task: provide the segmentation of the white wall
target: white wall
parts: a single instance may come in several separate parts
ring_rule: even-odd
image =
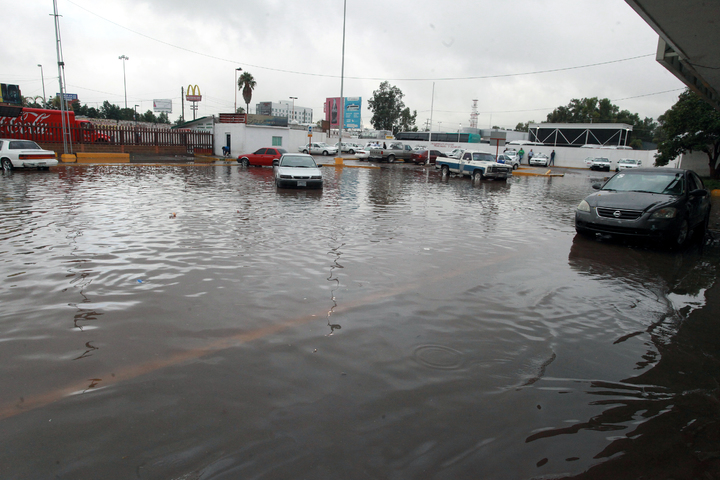
[[[306,130],[291,129],[286,127],[248,126],[244,124],[216,123],[214,127],[214,155],[222,156],[222,147],[226,145],[226,135],[231,134],[231,157],[236,157],[244,153],[251,153],[260,148],[272,146],[272,137],[282,137],[282,147],[290,152],[296,152],[299,146],[307,143],[308,139]],[[327,142],[327,135],[322,132],[313,131],[312,142]]]
[[[701,176],[709,176],[710,172],[709,165],[709,158],[707,154],[703,152],[694,152],[688,153],[682,155],[679,163],[681,168],[690,169],[694,171]]]

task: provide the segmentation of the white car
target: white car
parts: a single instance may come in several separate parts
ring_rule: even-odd
[[[365,148],[361,148],[356,150],[355,149],[354,155],[360,160],[365,160],[369,158],[369,150],[363,149]]]
[[[507,165],[511,165],[514,171],[519,168],[520,163],[517,155],[510,155],[506,152],[497,156],[497,162]]]
[[[542,153],[537,153],[529,160],[529,164],[532,166],[541,166],[545,167],[549,166],[550,159],[549,158],[546,154]]]
[[[347,143],[343,142],[341,151],[344,152],[348,153],[352,155],[358,150],[360,150],[364,148],[360,145],[355,143]],[[337,148],[338,144],[333,145]]]
[[[318,155],[322,155],[326,156],[330,155],[334,155],[338,153],[337,147],[329,145],[323,142],[307,144],[298,147],[298,151],[305,154]]]
[[[52,166],[56,166],[58,162],[54,151],[46,150],[42,149],[38,144],[33,141],[20,139],[0,139],[0,162],[4,171],[9,171],[15,168],[37,168],[40,170],[47,170]]]
[[[459,158],[462,154],[464,151],[465,150],[460,148],[456,148],[451,151],[446,153],[446,156],[450,158]]]
[[[585,159],[585,163],[589,166],[590,170],[601,170],[610,171],[611,163],[609,159],[600,157],[592,158],[594,157],[589,157]]]
[[[624,158],[618,160],[616,168],[616,172],[619,172],[621,170],[635,168],[639,168],[643,165],[640,160]]]
[[[283,154],[280,159],[275,174],[276,186],[280,188],[295,187],[322,188],[323,184],[322,173],[312,156],[307,154]]]

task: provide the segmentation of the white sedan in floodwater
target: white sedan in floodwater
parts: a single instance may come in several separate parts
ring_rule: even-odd
[[[276,184],[277,188],[295,187],[322,188],[323,184],[322,174],[313,157],[307,154],[284,154],[280,159],[275,174]]]
[[[18,139],[0,139],[0,163],[5,171],[9,171],[15,168],[36,168],[40,170],[47,170],[52,166],[56,166],[58,162],[54,151],[45,150],[33,141]]]

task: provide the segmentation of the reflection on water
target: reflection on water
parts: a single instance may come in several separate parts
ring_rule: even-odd
[[[381,169],[323,168],[324,190],[277,190],[271,169],[232,166],[65,166],[46,172],[14,172],[0,176],[0,303],[0,462],[9,478],[32,478],[41,471],[60,478],[295,478],[298,471],[315,478],[528,478],[574,476],[593,478],[665,478],[655,473],[713,472],[717,424],[717,248],[693,248],[679,255],[576,238],[572,223],[574,207],[592,188],[588,174],[475,182],[422,168],[395,164]],[[658,457],[678,466],[668,470]]]

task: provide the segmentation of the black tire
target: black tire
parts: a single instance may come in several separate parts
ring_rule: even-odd
[[[1,163],[3,170],[9,171],[13,169],[13,167],[12,163],[9,159],[5,158],[3,158]]]
[[[444,176],[449,176],[449,166],[447,165],[442,165],[441,168],[441,174]]]
[[[308,150],[306,149],[305,148],[302,152],[302,153],[307,154],[308,154]]]
[[[689,225],[686,219],[683,219],[676,233],[669,237],[669,247],[674,250],[678,250],[682,248],[687,242],[690,235]]]
[[[394,163],[395,159],[395,156],[393,155],[389,155],[387,159],[388,163]]]
[[[278,159],[274,159],[272,163],[273,167],[279,166],[279,161]]]
[[[474,182],[478,182],[482,180],[483,179],[483,175],[481,171],[480,170],[477,170],[473,171],[472,179]]]
[[[329,155],[328,151],[324,150],[326,151],[323,151],[323,156],[327,156]]]
[[[352,149],[350,149],[348,153],[351,155],[354,155],[355,153],[356,152]]]
[[[243,158],[238,162],[240,163],[242,167],[248,168],[250,166],[249,159],[245,158]]]
[[[517,170],[519,167],[520,166],[516,163],[514,164],[513,164],[512,168],[513,170]]]

